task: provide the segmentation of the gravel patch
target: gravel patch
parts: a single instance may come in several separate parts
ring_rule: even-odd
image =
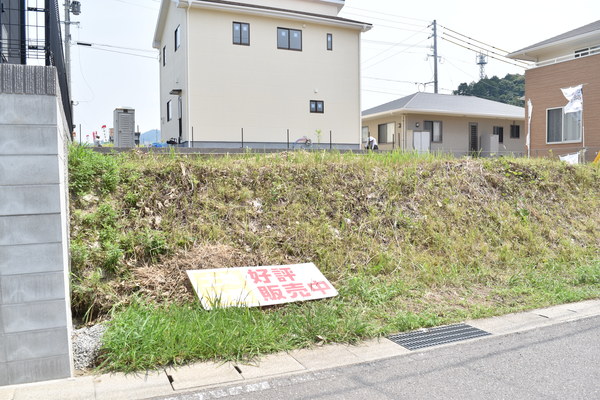
[[[74,330],[72,337],[73,347],[74,366],[76,370],[81,370],[93,368],[101,345],[102,336],[106,329],[105,325],[99,324],[90,327],[86,327]]]

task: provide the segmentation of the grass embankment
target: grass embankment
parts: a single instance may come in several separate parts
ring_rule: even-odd
[[[110,315],[111,321],[103,344],[102,360],[104,369],[128,371],[202,359],[237,359],[324,342],[349,342],[394,332],[591,298],[600,297],[600,167],[591,165],[576,166],[540,159],[450,159],[393,153],[361,156],[320,153],[295,153],[208,159],[136,154],[104,156],[79,147],[70,148],[71,226],[73,312],[80,318],[90,320]],[[299,263],[313,261],[341,293],[333,299],[262,309],[201,310],[184,272],[188,269]]]

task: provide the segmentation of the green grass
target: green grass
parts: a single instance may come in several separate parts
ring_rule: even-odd
[[[73,148],[70,167],[72,286],[73,315],[84,321],[110,317],[102,358],[104,369],[126,371],[207,359],[251,359],[257,355],[324,342],[351,342],[395,332],[581,300],[600,297],[600,241],[597,234],[600,217],[600,167],[592,165],[572,166],[544,159],[454,159],[441,155],[419,155],[411,153],[376,153],[365,155],[318,152],[297,152],[267,155],[247,154],[217,158],[190,158],[173,153],[161,156],[137,153],[103,156],[81,148]],[[237,309],[202,311],[185,277],[185,269],[287,264],[313,261],[340,292],[337,298],[265,309]]]

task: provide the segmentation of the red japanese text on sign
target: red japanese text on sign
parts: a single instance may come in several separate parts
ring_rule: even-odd
[[[279,282],[293,281],[295,280],[294,278],[296,275],[292,270],[291,268],[287,267],[283,268],[275,268],[272,270],[273,274],[277,278]]]
[[[286,292],[286,293],[290,295],[290,298],[297,298],[298,296],[299,295],[303,297],[310,297],[311,295],[303,283],[290,283],[292,284],[288,284],[282,285],[282,286]]]
[[[191,282],[204,308],[209,309],[216,307],[247,306],[265,306],[300,301],[313,300],[336,296],[338,292],[312,262],[303,264],[264,266],[201,270],[191,270],[187,272]]]
[[[274,301],[281,300],[287,298],[283,294],[281,288],[277,285],[273,285],[269,286],[258,286],[257,289],[265,301]]]
[[[271,275],[267,269],[258,269],[254,270],[252,269],[248,269],[248,274],[255,284],[266,283],[271,283]]]
[[[311,291],[315,292],[318,291],[322,292],[323,295],[325,295],[327,290],[331,289],[331,288],[328,283],[324,281],[319,281],[321,282],[313,282],[309,283]]]

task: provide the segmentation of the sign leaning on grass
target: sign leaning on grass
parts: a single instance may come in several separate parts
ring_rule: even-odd
[[[192,270],[186,271],[194,289],[199,297],[203,307],[208,310],[220,307],[232,307],[237,306],[246,307],[265,306],[299,301],[320,299],[337,296],[338,292],[313,263],[277,266],[243,267],[222,269]]]

